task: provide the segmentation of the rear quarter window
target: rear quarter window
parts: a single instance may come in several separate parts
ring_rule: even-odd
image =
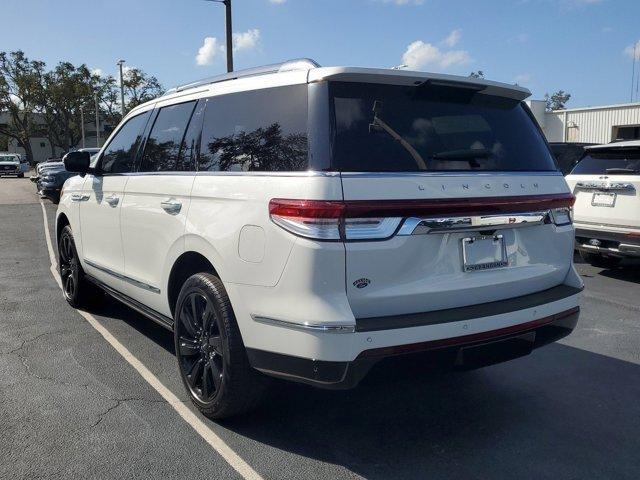
[[[240,172],[263,171],[302,171],[308,169],[307,110],[307,84],[234,93],[209,98],[205,109],[198,169],[206,171],[235,171]]]

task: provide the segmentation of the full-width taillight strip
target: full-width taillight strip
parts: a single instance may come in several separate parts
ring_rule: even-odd
[[[374,239],[387,238],[393,234],[402,220],[407,217],[418,217],[469,216],[519,213],[570,208],[576,200],[571,193],[524,196],[404,200],[363,200],[329,201],[290,199],[271,199],[269,206],[269,212],[272,220],[285,229],[302,236],[327,240],[354,239]]]

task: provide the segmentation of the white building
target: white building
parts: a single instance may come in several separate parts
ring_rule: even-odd
[[[576,108],[545,112],[546,101],[530,100],[528,104],[543,130],[549,142],[608,143],[615,140],[625,140],[640,139],[640,103],[633,103],[594,107]]]
[[[38,163],[47,159],[61,157],[65,152],[59,148],[52,149],[49,140],[45,137],[32,137],[30,140],[34,163]],[[75,148],[88,147],[94,147],[103,145],[107,137],[113,128],[102,121],[100,127],[100,144],[97,146],[97,137],[96,133],[95,122],[85,122],[85,138],[84,145],[81,140]],[[26,154],[25,151],[14,138],[8,138],[8,151],[12,153]],[[0,125],[10,121],[8,114],[4,113],[0,113]],[[40,120],[36,118],[37,123]]]

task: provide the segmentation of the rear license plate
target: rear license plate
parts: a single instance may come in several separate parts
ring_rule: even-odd
[[[503,235],[494,235],[492,236],[485,236],[469,237],[462,239],[463,269],[466,272],[492,269],[504,267],[508,266],[508,263]]]
[[[593,194],[591,205],[593,206],[608,207],[614,207],[616,198],[616,193],[599,193],[597,192]]]

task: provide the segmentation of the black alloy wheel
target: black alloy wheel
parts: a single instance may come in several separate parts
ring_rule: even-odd
[[[70,303],[75,305],[77,303],[79,279],[79,264],[73,239],[69,228],[65,227],[60,237],[58,246],[59,254],[59,267],[64,297]]]
[[[222,419],[243,413],[256,407],[261,401],[268,386],[268,379],[250,366],[240,331],[230,301],[223,283],[216,275],[209,273],[199,273],[191,276],[184,283],[178,296],[174,313],[174,340],[180,375],[194,405],[205,415],[213,419]]]
[[[211,301],[202,293],[196,291],[188,294],[182,303],[176,326],[179,332],[178,343],[180,367],[184,375],[191,393],[196,399],[203,403],[210,403],[221,389],[223,381],[224,361],[223,345],[219,320]]]

